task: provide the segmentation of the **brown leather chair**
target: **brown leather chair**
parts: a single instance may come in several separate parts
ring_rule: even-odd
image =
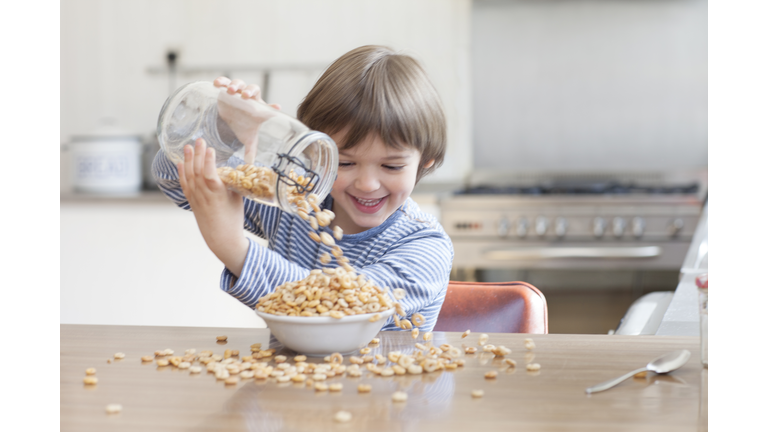
[[[434,331],[449,331],[462,332],[468,329],[472,331],[494,333],[527,333],[544,334],[548,333],[548,315],[545,297],[536,287],[524,282],[509,282],[487,283],[449,281],[446,297],[436,323]]]

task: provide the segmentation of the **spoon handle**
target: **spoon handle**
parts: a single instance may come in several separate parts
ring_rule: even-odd
[[[646,366],[638,369],[621,376],[617,378],[612,379],[588,388],[584,391],[588,394],[594,393],[606,390],[611,388],[617,385],[627,379],[640,372],[648,370]]]

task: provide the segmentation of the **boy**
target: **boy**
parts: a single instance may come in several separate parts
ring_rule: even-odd
[[[343,240],[336,242],[354,268],[380,287],[403,288],[408,294],[400,301],[408,319],[417,312],[426,317],[421,331],[432,330],[445,297],[453,255],[452,243],[434,217],[421,211],[410,196],[416,182],[443,163],[446,144],[446,124],[438,96],[419,64],[412,58],[379,46],[363,46],[347,53],[333,63],[323,74],[298,109],[298,119],[310,128],[326,133],[337,143],[339,150],[338,176],[329,195],[320,207],[332,210],[336,216],[331,227],[338,226],[344,231]],[[309,238],[310,224],[297,216],[245,199],[227,189],[216,173],[214,152],[199,139],[194,146],[185,146],[185,162],[174,166],[161,150],[155,158],[153,172],[160,188],[179,206],[193,211],[206,244],[225,265],[220,288],[251,308],[255,307],[259,298],[284,283],[305,278],[311,269],[324,267],[319,258],[330,248]],[[221,77],[214,84],[227,89],[228,93],[260,100],[258,87]],[[243,228],[268,241],[269,247],[264,248],[244,237]],[[398,330],[391,318],[382,330]]]

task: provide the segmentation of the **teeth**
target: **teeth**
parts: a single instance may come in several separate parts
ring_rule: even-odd
[[[367,200],[358,198],[355,199],[361,204],[365,206],[374,206],[379,203],[382,199],[383,198],[371,200]]]

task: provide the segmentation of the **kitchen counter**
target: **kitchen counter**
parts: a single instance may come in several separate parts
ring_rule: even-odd
[[[681,269],[681,277],[672,300],[664,315],[655,335],[699,336],[699,329],[698,292],[695,283],[696,275],[708,272],[708,203],[705,204],[692,241]]]

